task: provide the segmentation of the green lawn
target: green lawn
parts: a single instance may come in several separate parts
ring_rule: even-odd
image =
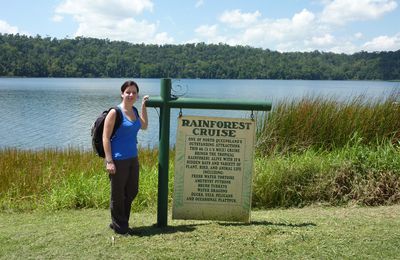
[[[66,259],[108,259],[112,258],[125,259],[258,259],[308,259],[312,258],[325,259],[400,259],[400,205],[368,208],[364,207],[326,208],[317,206],[298,209],[252,211],[252,222],[248,224],[207,221],[197,221],[169,220],[169,227],[162,229],[154,227],[157,217],[155,213],[134,213],[131,218],[131,225],[137,233],[132,236],[117,236],[108,228],[109,220],[109,210],[92,209],[51,212],[39,211],[19,213],[0,213],[0,258],[4,259],[49,258]]]

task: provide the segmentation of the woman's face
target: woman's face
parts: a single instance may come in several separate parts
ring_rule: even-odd
[[[125,90],[121,95],[122,99],[130,103],[133,103],[137,100],[138,96],[137,90],[135,86],[131,85],[133,86],[128,86]]]

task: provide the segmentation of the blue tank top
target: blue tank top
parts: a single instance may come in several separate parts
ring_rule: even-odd
[[[137,144],[137,136],[138,132],[141,127],[141,123],[138,115],[132,107],[136,116],[136,120],[132,121],[128,119],[122,111],[122,122],[120,126],[115,133],[111,140],[111,146],[112,156],[113,160],[123,160],[136,157],[138,155]],[[118,107],[122,110],[120,104]]]

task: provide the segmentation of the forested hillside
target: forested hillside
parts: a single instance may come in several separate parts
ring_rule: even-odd
[[[99,39],[78,37],[74,39],[57,39],[48,37],[44,38],[40,36],[32,37],[21,35],[0,34],[0,76],[35,77],[122,77],[145,78],[160,78],[164,77],[181,78],[250,79],[296,79],[387,80],[400,80],[400,50],[394,52],[356,53],[351,55],[328,53],[316,51],[312,52],[293,52],[285,53],[246,46],[231,46],[223,44],[207,44],[203,43],[176,45],[149,45]]]

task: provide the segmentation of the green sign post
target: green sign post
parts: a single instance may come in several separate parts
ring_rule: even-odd
[[[169,154],[170,112],[171,108],[213,109],[236,110],[267,111],[271,110],[271,103],[263,101],[250,101],[219,99],[178,98],[170,96],[171,95],[171,79],[161,79],[160,97],[150,97],[146,104],[147,107],[160,107],[159,156],[158,197],[157,220],[157,227],[167,227],[168,209],[168,186],[169,164]]]

